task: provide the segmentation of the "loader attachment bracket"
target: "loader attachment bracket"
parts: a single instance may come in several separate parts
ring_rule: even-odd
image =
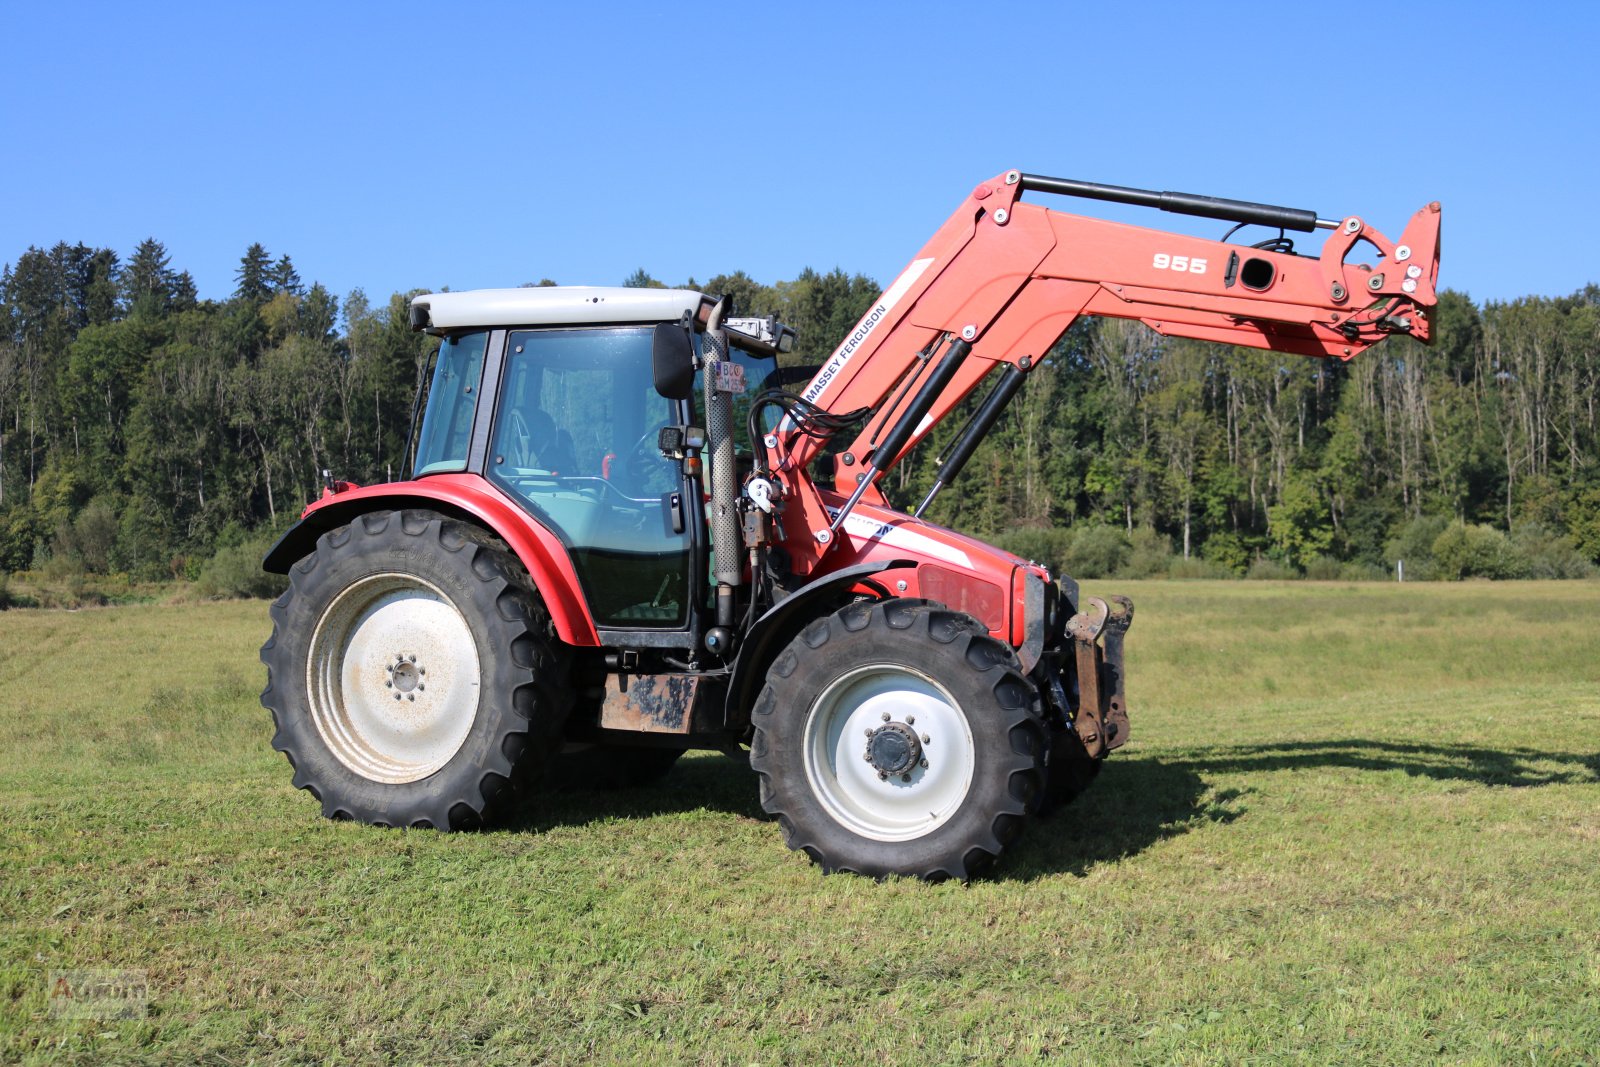
[[[1071,616],[1066,623],[1065,631],[1073,646],[1078,702],[1072,725],[1089,758],[1098,759],[1127,742],[1130,735],[1124,680],[1125,673],[1123,639],[1133,620],[1133,603],[1128,597],[1114,596],[1108,602],[1098,597],[1083,598],[1088,608]]]

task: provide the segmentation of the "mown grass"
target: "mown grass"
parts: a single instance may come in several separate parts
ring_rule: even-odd
[[[721,755],[693,755],[650,790],[533,797],[499,830],[454,836],[326,823],[269,746],[254,652],[267,627],[262,603],[133,606],[85,612],[5,612],[0,625],[0,1058],[30,1062],[417,1062],[998,1063],[1589,1063],[1600,1040],[1600,584],[1384,585],[1126,583],[1140,610],[1129,640],[1135,736],[1081,801],[1038,825],[993,876],[966,886],[819,876],[760,815],[750,771]],[[150,978],[149,1018],[114,1023],[50,1018],[45,975],[79,967],[142,968]]]

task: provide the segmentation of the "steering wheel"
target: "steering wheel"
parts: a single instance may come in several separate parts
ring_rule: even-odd
[[[623,490],[642,493],[648,491],[652,477],[660,477],[661,471],[657,465],[662,461],[658,447],[659,427],[648,430],[619,456],[620,463],[612,469],[619,472]]]

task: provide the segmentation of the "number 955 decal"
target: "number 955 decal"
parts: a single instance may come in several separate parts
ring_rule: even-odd
[[[1185,256],[1162,253],[1154,253],[1153,267],[1157,269],[1169,269],[1174,271],[1201,274],[1206,273],[1207,265],[1207,260],[1199,257],[1192,258]]]

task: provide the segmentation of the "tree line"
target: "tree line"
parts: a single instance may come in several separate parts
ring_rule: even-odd
[[[1569,295],[1477,304],[1455,291],[1442,294],[1431,349],[1397,337],[1346,363],[1163,338],[1135,322],[1082,320],[1049,352],[957,483],[937,498],[928,515],[1079,575],[1245,574],[1379,577],[1405,559],[1409,577],[1582,577],[1600,560],[1600,411],[1600,286]],[[28,249],[0,274],[0,572],[51,568],[152,577],[193,577],[212,554],[284,527],[321,488],[324,468],[363,484],[400,476],[416,391],[436,340],[408,330],[406,292],[373,302],[359,288],[340,300],[320,284],[304,284],[291,258],[252,244],[240,259],[231,296],[204,300],[157,239],[146,239],[127,257],[81,244]],[[819,363],[881,291],[870,277],[806,269],[796,279],[763,285],[740,271],[684,286],[732,296],[740,314],[774,314],[800,331],[793,364]],[[900,505],[916,505],[933,481],[937,456],[961,428],[958,412],[888,476],[886,489]],[[661,285],[641,268],[624,284]]]

